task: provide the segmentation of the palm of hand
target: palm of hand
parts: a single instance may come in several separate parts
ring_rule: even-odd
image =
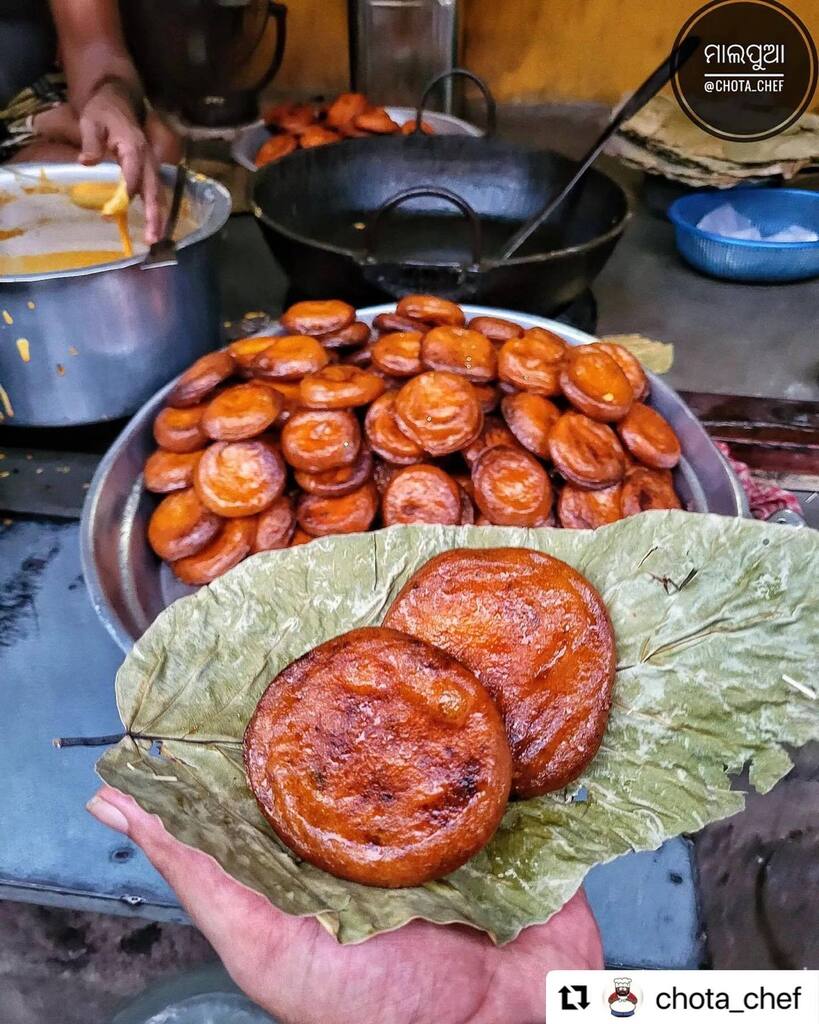
[[[340,946],[314,918],[293,918],[274,908],[266,898],[234,881],[208,856],[171,838],[157,818],[142,811],[132,799],[106,786],[88,808],[106,824],[128,833],[172,886],[195,923],[212,944],[238,985],[254,1000],[286,1024],[403,1024],[530,1024],[543,1019],[546,971],[553,969],[602,967],[599,933],[584,896],[578,893],[548,924],[528,928],[513,942],[499,949],[483,934],[463,926],[440,927],[419,920],[356,946]]]

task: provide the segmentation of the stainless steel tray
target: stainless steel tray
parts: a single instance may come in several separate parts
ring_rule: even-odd
[[[155,446],[151,424],[174,383],[169,383],[139,410],[102,460],[91,483],[81,519],[81,557],[86,585],[97,614],[117,644],[126,652],[166,605],[193,591],[179,582],[169,568],[153,554],[146,540],[147,523],[156,499],[142,488],[142,471],[145,460]],[[747,504],[741,485],[697,419],[680,397],[660,379],[651,375],[651,404],[672,424],[681,442],[683,457],[676,473],[676,487],[684,504],[689,510],[735,516],[747,515]],[[554,331],[574,345],[595,341],[594,337],[567,325],[539,317],[480,306],[463,305],[466,316],[493,315],[511,319],[525,327],[542,326]],[[370,323],[378,313],[394,310],[394,303],[359,310],[359,318]]]
[[[262,145],[271,135],[263,122],[257,122],[248,126],[237,133],[231,145],[231,155],[234,161],[252,172],[256,172],[255,157]],[[479,137],[485,133],[476,126],[452,115],[433,111],[425,111],[423,118],[435,131],[437,135],[464,135]],[[400,125],[416,118],[416,108],[389,106],[385,108],[390,117]]]

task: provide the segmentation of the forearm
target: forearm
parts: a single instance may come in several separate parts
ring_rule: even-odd
[[[121,83],[137,111],[141,111],[143,100],[142,88],[139,77],[125,45],[116,0],[50,0],[58,35],[61,57],[67,80],[69,99],[75,111],[80,112],[98,87],[107,82]]]

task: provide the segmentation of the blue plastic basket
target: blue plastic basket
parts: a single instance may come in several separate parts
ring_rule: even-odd
[[[773,234],[795,223],[819,233],[819,193],[805,190],[773,188],[736,188],[729,190],[715,190],[687,195],[675,201],[668,210],[668,215],[675,227],[676,243],[680,254],[696,268],[712,276],[731,280],[769,282],[793,281],[819,276],[819,242],[772,242],[730,238],[699,229],[697,225],[703,216],[727,202],[758,227],[762,235]]]

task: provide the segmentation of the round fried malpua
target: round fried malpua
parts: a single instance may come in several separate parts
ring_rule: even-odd
[[[501,719],[488,694],[470,671],[444,652],[390,629],[364,627],[328,641],[290,665],[272,681],[257,707],[244,735],[244,763],[250,787],[262,812],[278,836],[295,854],[329,873],[361,884],[392,888],[419,885],[451,873],[479,851],[493,835],[504,812],[510,788],[511,760]]]
[[[202,505],[193,488],[168,494],[156,508],[150,518],[147,534],[150,545],[158,556],[167,561],[172,561],[195,553],[207,545],[218,533],[223,522],[221,518]]]
[[[501,446],[518,447],[517,440],[505,423],[497,415],[490,415],[485,417],[482,429],[476,438],[461,451],[466,463],[471,467],[486,448]]]
[[[355,309],[349,304],[339,300],[311,300],[296,303],[287,309],[280,318],[282,326],[296,334],[309,335],[322,335],[341,330],[355,321]]]
[[[423,368],[420,357],[423,334],[417,330],[383,334],[372,346],[372,360],[376,367],[388,374],[399,377],[410,377],[422,372]]]
[[[154,421],[153,430],[154,437],[158,445],[165,450],[182,454],[200,450],[210,441],[201,424],[206,405],[202,404],[181,409],[174,408],[169,406],[161,410]]]
[[[552,487],[546,471],[533,456],[519,448],[497,446],[486,449],[472,466],[472,475],[476,503],[482,512],[496,525],[532,527],[541,525],[551,510],[553,495]]]
[[[493,697],[503,717],[513,756],[513,792],[528,798],[563,787],[579,775],[595,755],[605,730],[611,702],[616,660],[614,636],[605,605],[594,587],[570,566],[548,555],[519,547],[484,550],[452,550],[431,559],[405,585],[386,615],[385,625],[420,638],[452,655],[473,671]]]
[[[448,371],[459,374],[476,383],[485,383],[494,379],[497,371],[497,355],[494,347],[489,339],[477,331],[462,327],[440,326],[432,329],[423,337],[421,345],[421,360],[426,369]]]
[[[567,480],[582,488],[593,489],[607,487],[622,480],[626,464],[625,455],[616,434],[609,426],[589,418],[580,413],[565,412],[553,426],[549,438],[549,451],[556,469]]]
[[[632,388],[635,401],[642,401],[648,396],[650,389],[650,384],[647,376],[639,360],[627,349],[622,345],[612,342],[597,342],[591,346],[609,355],[618,365],[623,372]]]
[[[504,397],[501,402],[501,411],[510,430],[518,442],[531,452],[545,459],[549,453],[548,442],[551,429],[560,417],[560,412],[554,404],[543,396],[526,392],[519,392]]]
[[[560,394],[560,368],[568,350],[566,342],[556,334],[540,328],[531,328],[520,337],[511,339],[503,344],[498,351],[498,375],[501,380],[519,389],[547,396]]]
[[[373,476],[373,457],[369,446],[363,442],[355,461],[347,466],[336,467],[315,473],[296,470],[294,476],[297,484],[306,492],[324,497],[339,497],[358,489]]]
[[[394,411],[399,428],[432,456],[441,456],[459,450],[471,442],[481,430],[483,415],[478,399],[469,381],[456,374],[439,371],[428,371],[410,380],[397,392]]]
[[[385,392],[384,380],[375,374],[354,366],[338,364],[329,366],[303,377],[300,386],[300,398],[303,405],[308,408],[323,409],[344,409],[369,404]]]
[[[519,325],[505,319],[489,316],[478,316],[469,321],[468,325],[470,329],[480,332],[496,344],[501,344],[509,340],[523,335],[524,329]]]
[[[296,469],[312,472],[319,472],[353,463],[358,455],[361,443],[361,433],[357,418],[347,410],[310,410],[300,409],[293,414],[284,426],[281,433],[281,445],[285,460]]]
[[[255,381],[232,386],[222,391],[208,403],[202,418],[202,426],[209,437],[216,440],[231,441],[245,440],[259,435],[275,422],[284,405],[284,398],[271,388]]]
[[[385,526],[418,523],[452,525],[460,525],[463,510],[460,490],[455,480],[439,467],[423,464],[402,469],[393,476],[387,485],[382,498],[382,518]]]
[[[395,415],[396,392],[390,391],[378,398],[368,409],[364,423],[364,431],[371,448],[384,459],[397,465],[410,465],[421,461],[424,456],[424,449],[401,429]]]
[[[228,351],[217,351],[205,355],[196,360],[180,377],[169,394],[167,400],[168,405],[178,408],[184,408],[197,405],[214,390],[220,383],[231,375],[235,369],[235,361]]]
[[[233,357],[239,371],[250,371],[255,358],[276,340],[276,336],[259,336],[257,337],[243,338],[233,342],[228,346],[228,350]]]
[[[634,399],[634,393],[624,372],[612,357],[595,345],[581,345],[572,349],[560,374],[560,386],[563,393],[573,406],[592,419],[609,422],[621,419],[628,411]]]
[[[558,498],[557,507],[558,516],[561,526],[568,529],[592,529],[618,521],[624,517],[621,508],[621,499],[622,485],[618,483],[606,488],[595,490],[584,490],[568,482],[562,489]]]
[[[278,450],[266,441],[257,439],[234,442],[215,442],[204,453],[194,472],[194,487],[203,504],[217,514],[227,518],[251,516],[264,510],[283,493],[286,481],[286,467]]]
[[[326,497],[315,494],[305,494],[300,497],[296,511],[297,519],[300,527],[312,536],[365,532],[370,526],[378,510],[379,497],[377,487],[370,481],[356,490],[340,496]]]
[[[256,517],[250,516],[227,520],[217,535],[200,551],[172,563],[171,567],[175,575],[184,583],[191,586],[200,586],[208,584],[241,562],[251,551],[257,527]]]
[[[680,443],[674,431],[668,423],[660,414],[650,407],[641,403],[635,403],[617,427],[618,433],[630,454],[647,466],[659,469],[670,469],[677,465],[681,456]]]
[[[355,321],[341,329],[320,335],[316,338],[325,348],[330,349],[349,347],[360,347],[369,341],[371,334],[369,326],[361,321]]]
[[[275,550],[288,547],[296,526],[296,518],[292,500],[289,495],[283,494],[273,502],[271,506],[256,517],[256,528],[255,535],[251,549],[253,553],[270,550]]]
[[[682,507],[673,485],[673,481],[670,471],[639,467],[634,467],[628,471],[622,486],[621,503],[623,516],[631,516],[643,511],[663,509],[678,509]]]
[[[486,415],[492,412],[497,408],[501,395],[497,386],[490,384],[477,384],[473,383],[473,388],[482,410]]]
[[[404,296],[398,303],[395,312],[399,316],[422,321],[431,325],[463,326],[465,322],[465,317],[460,307],[453,302],[431,295],[420,294]]]
[[[201,450],[188,453],[177,453],[159,449],[146,460],[143,472],[143,481],[146,489],[154,493],[168,493],[190,487],[193,481],[194,471],[203,453]]]
[[[417,332],[426,333],[430,328],[430,324],[393,313],[382,313],[375,316],[373,326],[380,334],[396,332]]]
[[[294,381],[299,380],[307,374],[317,372],[329,363],[328,351],[314,338],[302,335],[287,335],[272,339],[269,345],[252,360],[251,371],[254,375],[271,380]]]
[[[282,406],[273,426],[277,428],[282,428],[297,409],[301,408],[300,389],[300,382],[291,382],[267,380],[261,378],[257,381],[280,395],[282,399]]]

